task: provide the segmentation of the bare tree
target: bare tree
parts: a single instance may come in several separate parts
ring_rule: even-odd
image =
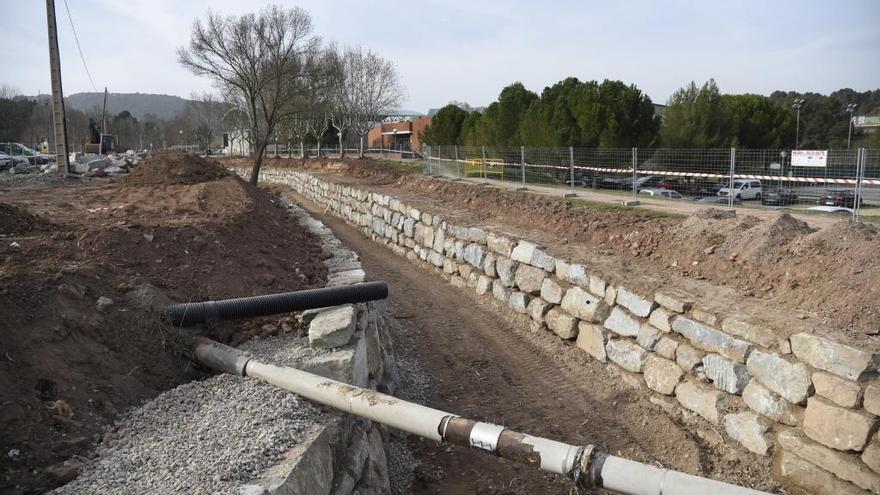
[[[223,116],[227,109],[226,104],[213,94],[205,92],[201,94],[193,93],[187,103],[184,111],[191,124],[193,134],[200,147],[205,150],[210,150],[215,134],[221,130],[222,124]]]
[[[16,87],[3,83],[5,84],[0,85],[0,99],[12,99],[16,96],[20,94],[20,90]]]
[[[359,156],[364,157],[364,138],[374,124],[379,121],[382,114],[400,105],[404,95],[404,89],[398,78],[397,71],[393,63],[384,59],[375,53],[359,46],[346,48],[341,61],[342,82],[346,111],[349,115],[351,126],[360,139]]]
[[[267,145],[275,132],[278,122],[297,109],[296,101],[318,67],[320,39],[312,34],[312,23],[309,14],[301,8],[286,9],[278,6],[270,6],[256,14],[223,17],[209,12],[206,21],[196,20],[193,24],[189,46],[178,49],[179,62],[195,74],[210,77],[248,117],[248,132],[252,147],[253,161],[250,182],[256,185]]]

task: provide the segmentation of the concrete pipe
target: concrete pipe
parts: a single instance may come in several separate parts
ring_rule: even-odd
[[[474,449],[570,478],[578,489],[596,487],[634,495],[690,495],[705,494],[736,495],[757,495],[763,492],[656,467],[598,452],[591,446],[577,446],[517,432],[495,424],[474,421],[439,410],[406,401],[368,389],[357,387],[289,367],[282,367],[257,361],[238,350],[204,338],[197,338],[194,347],[195,358],[203,365],[216,371],[257,378],[311,400],[421,437]]]

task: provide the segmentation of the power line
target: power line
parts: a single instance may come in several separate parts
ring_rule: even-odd
[[[78,50],[83,66],[93,89],[96,92],[98,92],[97,88],[93,80],[89,70],[86,63],[74,25],[67,1],[68,0],[63,0],[64,2],[70,24]]]

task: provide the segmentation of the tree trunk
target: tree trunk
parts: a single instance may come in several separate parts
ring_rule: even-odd
[[[305,140],[301,139],[300,146],[301,158],[304,159],[306,158],[305,154],[304,141]]]
[[[267,144],[262,142],[254,153],[253,163],[250,180],[250,183],[257,186],[262,162]]]
[[[359,158],[364,158],[365,153],[364,146],[364,139],[363,135],[361,135],[359,141]]]
[[[340,158],[344,158],[345,156],[345,152],[343,146],[343,134],[341,130],[339,132],[339,142],[340,154]]]

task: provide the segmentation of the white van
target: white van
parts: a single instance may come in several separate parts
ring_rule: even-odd
[[[728,187],[722,188],[718,191],[717,195],[726,197],[732,195],[736,198],[743,200],[757,199],[761,199],[762,195],[762,188],[760,180],[734,180],[732,189]]]

